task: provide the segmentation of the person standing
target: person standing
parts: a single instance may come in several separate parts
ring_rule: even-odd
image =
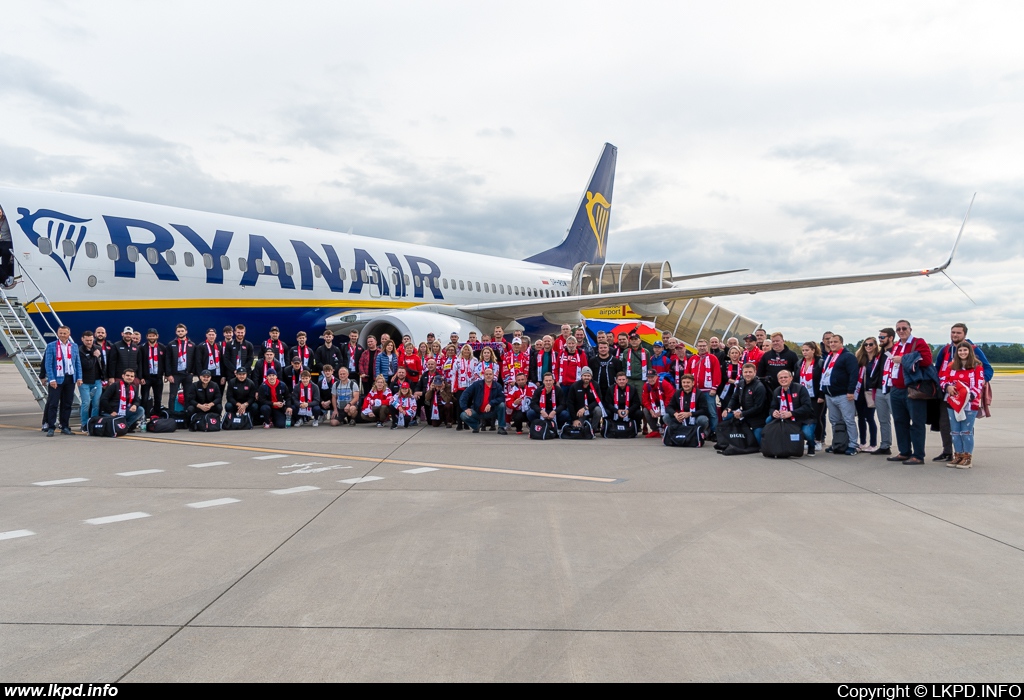
[[[0,208],[0,283],[4,288],[9,289],[13,288],[15,284],[14,275],[14,265],[13,242],[9,223],[2,208]]]
[[[857,387],[855,394],[855,404],[858,420],[860,447],[861,451],[874,451],[877,447],[877,427],[875,421],[875,396],[881,380],[882,364],[877,341],[873,336],[863,340],[856,354],[859,368]]]
[[[311,371],[319,373],[324,364],[329,364],[333,367],[339,367],[344,364],[343,351],[340,347],[334,344],[334,335],[332,330],[326,329],[323,334],[324,344],[317,348],[314,354],[314,366]]]
[[[955,356],[940,379],[945,399],[954,450],[954,454],[947,466],[962,469],[971,468],[974,448],[974,424],[980,404],[982,390],[985,383],[984,367],[976,356],[973,344],[965,340],[956,345]]]
[[[192,384],[195,365],[196,344],[187,338],[187,327],[180,323],[175,327],[176,338],[166,346],[166,361],[165,372],[169,388],[169,407],[173,407],[176,396],[180,390],[185,391]],[[213,375],[215,383],[221,384],[221,370],[218,359],[217,373]],[[214,331],[212,341],[216,341],[216,335]]]
[[[701,338],[696,343],[697,353],[686,360],[687,366],[686,372],[694,377],[695,385],[706,405],[709,424],[708,440],[716,439],[718,420],[718,411],[716,401],[717,390],[721,375],[721,367],[716,356],[710,353],[710,345],[706,339]],[[783,350],[790,352],[783,344]],[[779,337],[781,344],[781,333]]]
[[[857,454],[857,438],[856,409],[854,404],[858,373],[857,361],[853,354],[845,349],[843,337],[839,335],[834,335],[830,338],[831,352],[824,360],[820,385],[825,397],[830,422],[835,433],[836,424],[845,423],[847,434],[847,443],[844,453],[842,445],[828,447],[825,451],[852,456]]]
[[[903,358],[916,352],[917,358],[916,366],[922,368],[933,364],[933,359],[930,347],[923,339],[913,337],[911,324],[906,320],[899,320],[895,329],[899,340],[891,352],[890,379],[891,388],[890,399],[899,453],[887,460],[916,466],[924,463],[927,422],[927,399],[909,398]]]
[[[129,325],[123,329],[122,340],[114,343],[108,366],[108,379],[122,377],[125,369],[131,369],[137,382],[140,375],[140,349],[134,338],[135,332]]]
[[[935,358],[935,367],[938,374],[941,378],[955,358],[956,350],[961,342],[967,342],[971,344],[973,353],[977,361],[983,367],[984,382],[990,382],[995,372],[983,352],[972,343],[967,337],[968,330],[965,323],[955,323],[950,330],[950,342],[938,351]],[[954,451],[949,418],[949,413],[943,405],[940,414],[940,428],[943,450],[941,454],[931,461],[935,462],[947,462],[953,458]]]
[[[801,347],[802,359],[799,365],[799,372],[798,377],[799,385],[806,389],[814,410],[815,438],[816,446],[823,449],[825,431],[826,403],[821,387],[822,362],[818,345],[813,341],[807,341]]]
[[[99,404],[103,386],[103,379],[98,352],[94,346],[94,335],[92,331],[86,329],[81,336],[80,357],[82,372],[82,381],[79,387],[81,428],[82,433],[87,433],[88,420],[98,415],[99,411]]]
[[[289,346],[280,340],[280,330],[277,326],[273,326],[269,332],[269,338],[262,343],[259,349],[261,355],[267,350],[273,350],[276,360],[279,366],[285,366],[289,361],[290,357]]]
[[[254,346],[251,342],[245,339],[246,329],[244,325],[238,323],[234,329],[233,339],[224,352],[226,368],[224,374],[232,373],[238,368],[244,366],[249,372],[257,359]]]
[[[140,363],[143,367],[144,377],[142,384],[142,404],[149,416],[158,412],[162,406],[162,399],[164,379],[164,371],[166,364],[166,349],[164,345],[158,342],[159,334],[155,328],[150,328],[147,332],[147,343],[141,350]]]
[[[795,375],[799,359],[794,351],[786,347],[783,334],[778,331],[770,335],[770,349],[764,353],[758,363],[758,376],[764,378],[768,385],[769,393],[773,394],[778,387],[777,373],[784,369]]]
[[[896,336],[895,329],[887,327],[880,330],[877,335],[879,354],[881,359],[882,369],[877,390],[875,394],[876,417],[879,425],[880,441],[878,449],[872,454],[887,456],[891,455],[892,436],[891,405],[890,399],[891,385],[891,373],[892,361],[891,356]]]
[[[83,382],[82,366],[79,348],[70,339],[70,327],[60,326],[57,331],[57,339],[46,346],[44,354],[44,363],[48,384],[48,395],[45,410],[47,429],[46,437],[53,437],[57,426],[59,408],[59,424],[63,435],[71,435],[70,418],[76,388],[81,386]]]

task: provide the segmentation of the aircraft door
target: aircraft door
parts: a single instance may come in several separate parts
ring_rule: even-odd
[[[387,268],[387,280],[390,284],[390,296],[394,299],[399,299],[403,296],[404,286],[403,272],[398,268],[392,266]]]
[[[367,285],[371,298],[380,298],[382,295],[382,289],[385,283],[381,272],[379,268],[376,264],[369,263],[367,266],[368,269],[369,281]]]

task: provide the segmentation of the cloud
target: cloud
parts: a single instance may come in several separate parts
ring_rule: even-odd
[[[483,138],[490,138],[513,139],[516,137],[515,131],[506,126],[504,126],[496,129],[492,128],[485,128],[477,131],[476,136]]]
[[[84,91],[55,77],[55,72],[33,60],[14,55],[3,53],[0,57],[0,95],[23,95],[41,104],[48,110],[64,115],[83,112],[104,115],[114,115],[122,113],[118,107],[97,100]]]

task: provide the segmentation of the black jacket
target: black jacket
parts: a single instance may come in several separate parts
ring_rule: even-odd
[[[198,404],[213,403],[214,405],[209,412],[220,415],[221,409],[221,393],[219,385],[211,379],[211,380],[205,388],[200,382],[193,383],[187,390],[186,395],[186,406],[187,410],[196,411]]]
[[[100,413],[106,415],[116,414],[119,408],[120,400],[121,381],[117,380],[110,382],[104,389],[101,395],[100,404]],[[127,403],[131,405],[140,405],[141,393],[139,388],[134,388],[134,399]]]
[[[814,403],[805,388],[794,381],[790,386],[789,393],[792,404],[792,412],[795,420],[799,423],[816,423]],[[775,390],[768,414],[769,416],[780,408],[783,389],[780,387]]]
[[[241,383],[235,376],[228,381],[223,395],[225,405],[229,404],[236,405],[241,403],[245,403],[251,406],[255,404],[257,399],[257,386],[252,380],[247,378]]]
[[[675,393],[666,408],[667,412],[671,414],[682,411],[688,411],[690,407],[691,397],[695,392],[697,394],[695,410],[692,412],[694,416],[704,416],[710,418],[707,406],[707,400],[702,397],[703,392],[696,389],[686,394],[681,390]]]
[[[598,387],[599,396],[604,396],[606,392],[615,382],[615,377],[619,371],[622,371],[622,363],[611,354],[608,359],[603,359],[596,355],[588,360],[588,365],[593,373],[593,381]]]
[[[770,350],[763,355],[759,361],[757,375],[766,379],[769,390],[773,391],[778,387],[777,374],[785,368],[795,375],[796,370],[802,359],[792,350],[786,347],[781,352]]]
[[[282,382],[278,381],[276,387],[278,401],[283,401],[286,407],[290,405],[291,399],[291,391]],[[270,390],[269,385],[265,383],[259,386],[258,391],[259,401],[260,405],[272,405]]]
[[[628,408],[630,420],[637,420],[642,412],[641,397],[631,385],[627,384],[624,390],[620,389],[616,392],[617,384],[610,387],[604,397],[604,406],[608,418],[612,418],[616,411]],[[618,402],[616,403],[615,398],[617,392],[618,394]]]
[[[83,384],[93,384],[98,380],[102,381],[104,378],[102,370],[101,361],[95,354],[95,345],[87,351],[84,345],[78,345],[79,349],[82,369],[82,380]]]
[[[199,374],[194,370],[195,366],[196,344],[186,338],[180,347],[181,353],[185,360],[184,369],[178,370],[179,350],[179,346],[178,339],[176,338],[166,345],[165,362],[165,367],[164,372],[165,376],[173,376],[182,375]]]
[[[599,398],[601,395],[596,384],[592,380],[588,387],[584,388],[582,380],[579,380],[572,384],[566,393],[566,406],[571,420],[576,420],[579,409],[586,408],[592,412],[597,405],[603,405]]]
[[[255,351],[253,344],[247,340],[243,340],[240,344],[237,340],[234,340],[226,346],[223,351],[222,363],[224,376],[233,376],[235,370],[238,366],[242,366],[251,372],[253,364],[256,360]]]
[[[769,400],[767,390],[763,382],[756,378],[749,383],[744,382],[738,385],[729,402],[728,409],[732,411],[741,409],[743,413],[743,420],[749,424],[751,428],[762,428],[765,424],[768,413]]]
[[[166,366],[166,359],[167,355],[165,346],[158,342],[155,345],[157,350],[156,373],[150,372],[150,346],[147,342],[142,344],[139,349],[139,369],[143,374],[144,377],[153,376],[163,377]]]
[[[112,349],[108,354],[108,378],[113,380],[120,379],[125,369],[131,369],[135,371],[137,379],[140,377],[140,347],[132,343],[128,344],[122,340],[114,344]]]
[[[190,371],[193,375],[197,375],[208,369],[213,373],[215,377],[234,377],[234,368],[229,372],[225,373],[225,354],[218,342],[214,344],[215,348],[220,352],[220,361],[214,363],[216,369],[210,369],[209,364],[211,354],[207,346],[205,341],[196,345],[194,352],[194,361]],[[247,367],[247,371],[251,368]]]
[[[333,344],[329,347],[324,344],[317,348],[313,355],[314,361],[314,367],[310,370],[314,372],[319,372],[321,367],[325,364],[330,364],[335,371],[344,364],[343,361],[344,355],[342,349],[337,344]]]

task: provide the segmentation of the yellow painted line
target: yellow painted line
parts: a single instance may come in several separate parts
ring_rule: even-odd
[[[139,310],[152,309],[223,308],[305,307],[313,308],[324,307],[341,311],[349,309],[408,308],[435,301],[406,302],[383,299],[352,300],[344,299],[274,299],[153,299],[74,301],[52,302],[51,307],[58,312],[97,311],[121,311],[127,308]],[[46,306],[33,303],[25,308],[31,313],[41,313],[49,310]]]
[[[121,437],[121,439],[210,448],[311,457],[417,466],[425,466],[444,469],[527,476],[610,484],[620,483],[622,479],[602,477],[580,476],[567,474],[459,465],[358,456],[245,446],[201,442],[134,435]],[[0,428],[34,431],[38,428],[0,424]]]

